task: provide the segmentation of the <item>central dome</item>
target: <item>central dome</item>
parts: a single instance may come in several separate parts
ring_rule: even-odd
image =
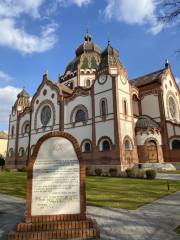
[[[92,41],[92,37],[88,30],[84,37],[84,42],[77,48],[75,52],[76,56],[73,60],[69,62],[67,66],[63,75],[63,76],[60,77],[60,82],[66,81],[67,80],[78,73],[78,69],[97,69],[98,66],[100,62],[100,58],[101,54],[102,51],[100,47]]]

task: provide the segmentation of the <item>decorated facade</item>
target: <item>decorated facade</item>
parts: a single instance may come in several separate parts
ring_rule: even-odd
[[[77,139],[82,151],[86,162],[86,166],[92,171],[99,167],[108,172],[109,168],[116,168],[119,172],[136,164],[147,162],[154,163],[173,162],[175,163],[180,162],[180,92],[169,63],[167,61],[163,69],[132,80],[128,80],[128,73],[121,61],[119,57],[119,52],[108,43],[107,47],[103,50],[92,41],[91,35],[87,33],[82,44],[77,48],[75,57],[67,66],[63,75],[59,77],[58,82],[50,81],[47,71],[43,76],[43,78],[36,92],[30,102],[28,93],[24,90],[19,94],[10,114],[9,123],[8,151],[6,161],[6,165],[12,168],[18,168],[25,167],[33,152],[34,147],[39,139],[48,132],[60,130],[71,134]]]

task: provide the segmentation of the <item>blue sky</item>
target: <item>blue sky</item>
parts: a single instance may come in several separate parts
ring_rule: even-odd
[[[58,74],[62,74],[67,64],[74,56],[74,51],[82,42],[87,26],[93,37],[93,41],[103,48],[106,48],[108,35],[113,46],[119,50],[121,59],[128,71],[130,79],[157,70],[164,67],[165,58],[168,58],[175,76],[180,83],[180,58],[176,57],[175,52],[180,46],[180,33],[177,27],[171,25],[165,26],[157,21],[158,9],[158,4],[159,0],[67,0],[55,0],[51,1],[47,0],[0,0],[0,27],[1,31],[0,36],[0,130],[7,130],[9,113],[12,105],[16,98],[17,94],[24,86],[31,96],[36,90],[42,79],[43,72],[47,69],[51,80],[57,80]]]

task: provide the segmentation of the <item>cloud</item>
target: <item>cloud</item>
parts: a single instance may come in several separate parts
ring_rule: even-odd
[[[150,29],[148,30],[154,35],[158,33],[162,30],[163,26],[163,24],[159,22],[158,21],[156,15],[156,9],[159,2],[158,0],[135,0],[137,1],[131,0],[107,0],[107,5],[104,11],[105,18],[110,20],[114,18],[115,19],[120,22],[124,22],[131,25],[137,24],[139,25],[148,24]]]
[[[180,78],[178,77],[175,78],[178,85],[180,88]]]
[[[50,24],[43,28],[39,36],[30,34],[28,33],[23,29],[18,28],[16,27],[16,23],[13,19],[7,18],[6,19],[0,20],[0,27],[1,31],[0,44],[2,46],[6,46],[17,50],[23,53],[28,53],[43,52],[47,50],[52,48],[56,42],[57,41],[55,33],[57,26],[56,24]]]
[[[12,107],[15,102],[16,98],[17,98],[17,94],[21,91],[21,89],[13,87],[14,86],[5,86],[7,87],[0,88],[0,116],[1,128],[2,126],[5,130],[6,129],[8,128],[9,116]]]
[[[24,16],[28,15],[36,20],[40,24],[41,17],[46,13],[45,7],[51,8],[53,4],[57,4],[59,8],[59,6],[74,4],[80,7],[89,4],[92,0],[54,0],[52,4],[49,0],[2,0],[0,3],[0,27],[1,31],[0,42],[0,46],[6,46],[15,49],[24,54],[37,53],[46,51],[54,47],[57,41],[56,30],[57,32],[57,24],[49,24],[41,28],[40,34],[37,35],[29,33],[23,28],[18,26],[22,23],[21,17],[22,15]],[[42,11],[43,14],[41,14],[41,9]],[[17,22],[19,23],[17,27]]]
[[[2,81],[7,83],[8,82],[14,79],[12,78],[14,77],[12,77],[6,73],[0,70],[0,83]]]
[[[2,0],[0,4],[0,16],[3,17],[17,17],[21,15],[23,13],[25,13],[34,17],[39,17],[39,10],[42,5],[45,1],[46,0]]]

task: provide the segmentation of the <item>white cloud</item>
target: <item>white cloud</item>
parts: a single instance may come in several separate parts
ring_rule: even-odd
[[[27,53],[42,52],[52,48],[56,42],[56,37],[55,33],[57,26],[56,24],[51,24],[47,26],[42,30],[40,35],[39,36],[30,34],[28,33],[24,30],[16,27],[16,23],[13,19],[5,18],[7,19],[0,20],[1,37],[0,38],[0,45],[10,47],[18,50],[23,53]]]
[[[0,16],[3,17],[17,17],[21,15],[23,13],[27,13],[25,14],[31,15],[34,17],[38,17],[39,15],[39,10],[42,5],[45,1],[46,0],[2,0],[0,3]]]
[[[7,129],[8,125],[9,115],[11,111],[11,109],[13,105],[14,104],[17,97],[17,95],[21,90],[21,89],[13,87],[14,86],[5,86],[7,87],[0,88],[0,117],[1,127],[3,126],[4,129]]]
[[[52,3],[47,0],[0,0],[0,27],[1,31],[0,38],[0,45],[9,47],[17,50],[23,53],[30,54],[28,53],[42,52],[46,51],[54,47],[55,43],[57,42],[57,38],[55,33],[57,29],[57,24],[49,24],[43,28],[38,35],[28,33],[25,29],[17,26],[17,22],[21,24],[21,15],[28,15],[34,18],[38,21],[41,19],[41,15],[44,17],[45,10],[45,6],[50,8],[52,4],[60,4],[60,6],[65,5],[74,4],[80,7],[89,4],[92,0],[54,0]],[[42,15],[40,11],[44,9],[43,13]]]
[[[133,25],[134,24],[142,25],[145,24],[149,24],[150,28],[150,33],[155,34],[159,33],[162,29],[163,25],[157,21],[156,14],[156,8],[160,0],[112,0],[107,0],[107,5],[104,11],[105,16],[108,20],[113,18],[117,20],[118,21]]]
[[[180,78],[178,77],[176,77],[176,81],[180,88]]]
[[[6,82],[6,83],[14,79],[11,77],[11,76],[4,72],[0,70],[0,82],[3,81],[1,82]]]

